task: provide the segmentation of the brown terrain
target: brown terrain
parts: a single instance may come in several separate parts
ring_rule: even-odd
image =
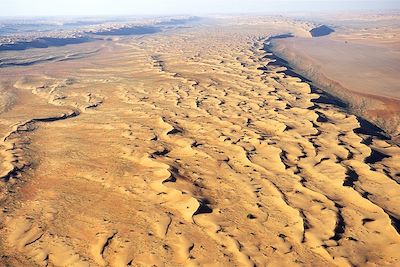
[[[1,89],[0,100],[1,167],[0,202],[0,266],[400,266],[400,148],[374,128],[339,107],[319,101],[322,92],[312,91],[310,85],[284,72],[286,68],[273,64],[273,56],[262,49],[269,36],[288,31],[303,33],[305,28],[288,22],[245,18],[211,26],[178,29],[155,34],[73,46],[96,51],[82,58],[54,61],[27,66],[2,68],[0,72]],[[53,49],[62,53],[67,47]]]
[[[338,15],[334,20],[326,21],[333,25],[336,32],[330,35],[316,38],[298,37],[274,40],[273,51],[280,56],[290,62],[295,69],[312,80],[318,86],[347,102],[352,112],[369,119],[383,128],[399,142],[400,138],[400,84],[399,80],[400,66],[400,14],[370,14],[355,15],[349,14]]]

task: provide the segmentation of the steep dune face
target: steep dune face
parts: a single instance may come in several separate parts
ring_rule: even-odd
[[[312,92],[309,85],[282,72],[286,69],[272,64],[272,58],[262,50],[266,36],[262,26],[250,33],[238,27],[220,27],[187,29],[140,38],[122,39],[106,46],[91,59],[45,64],[38,68],[5,69],[1,77],[18,100],[0,115],[4,138],[1,149],[4,156],[2,171],[16,169],[2,180],[2,211],[0,219],[1,264],[15,266],[297,266],[343,266],[366,265],[394,266],[399,264],[400,172],[399,166],[400,148],[377,135],[367,134],[357,118],[332,105],[318,101],[319,95]]]

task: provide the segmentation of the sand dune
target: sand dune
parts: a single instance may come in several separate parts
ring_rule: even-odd
[[[141,37],[123,38],[109,44],[88,59],[48,63],[20,68],[5,68],[0,75],[8,94],[1,94],[1,98],[11,97],[16,100],[0,114],[2,142],[0,237],[1,264],[13,266],[332,266],[399,266],[400,172],[400,148],[388,140],[366,133],[368,129],[362,128],[359,119],[335,106],[318,101],[319,92],[313,92],[308,84],[283,72],[285,68],[272,64],[273,58],[262,49],[269,35],[284,30],[260,24],[240,27],[234,25],[183,29]]]
[[[361,15],[349,14],[326,15],[318,19],[326,21],[335,27],[336,31],[328,36],[313,38],[296,37],[283,39],[283,38],[273,40],[271,48],[276,54],[290,62],[290,65],[313,81],[316,85],[347,102],[350,111],[370,120],[386,130],[393,138],[400,139],[400,88],[398,80],[398,74],[400,70],[399,35],[399,15],[382,13],[378,15],[366,13]]]

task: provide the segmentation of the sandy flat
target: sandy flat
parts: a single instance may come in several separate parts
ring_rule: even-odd
[[[365,94],[370,94],[400,100],[400,86],[397,76],[400,70],[400,54],[392,50],[377,47],[372,45],[364,44],[353,44],[343,41],[334,40],[330,37],[322,37],[318,38],[290,38],[279,41],[297,56],[307,57],[311,65],[332,79],[338,80],[342,86],[358,93]]]
[[[311,92],[310,86],[299,79],[283,73],[284,68],[269,64],[272,60],[262,49],[267,36],[291,27],[262,22],[250,25],[246,19],[244,23],[183,29],[141,37],[126,38],[100,45],[102,49],[88,58],[1,69],[1,108],[0,112],[1,160],[0,264],[14,266],[393,266],[399,265],[400,237],[399,233],[400,205],[400,148],[392,142],[361,130],[358,118],[332,105],[315,102],[321,95]]]

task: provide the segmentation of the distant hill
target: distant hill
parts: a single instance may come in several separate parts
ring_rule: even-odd
[[[331,28],[325,25],[320,25],[322,26],[319,26],[310,30],[312,37],[316,37],[325,36],[330,34],[335,31]]]

